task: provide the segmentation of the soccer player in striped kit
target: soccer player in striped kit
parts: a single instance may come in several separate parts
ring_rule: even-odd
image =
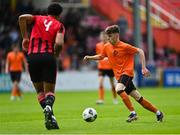
[[[28,66],[31,79],[35,88],[37,92],[39,102],[44,111],[45,119],[45,125],[48,130],[53,129],[59,129],[59,127],[53,112],[53,106],[55,99],[55,88],[57,68],[56,62],[56,58],[59,54],[62,48],[64,43],[64,39],[65,29],[63,24],[58,20],[63,9],[62,8],[60,4],[56,3],[51,3],[48,7],[47,9],[48,15],[43,16],[39,15],[24,14],[24,15],[19,16],[19,24],[23,40],[22,42],[22,46],[25,51],[27,51],[28,57]],[[30,23],[31,25],[32,24],[33,26],[30,37],[29,39],[27,29]]]

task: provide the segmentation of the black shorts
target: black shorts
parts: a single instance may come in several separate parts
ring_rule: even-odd
[[[11,70],[10,75],[12,82],[16,82],[14,81],[20,82],[21,76],[21,71],[12,71]]]
[[[31,81],[35,83],[40,82],[44,82],[51,83],[55,84],[56,80],[57,69],[56,60],[55,56],[53,54],[45,53],[40,54],[40,53],[38,54],[32,54],[28,55],[28,67],[31,79]]]
[[[111,78],[114,77],[114,73],[113,70],[109,69],[111,70],[99,69],[98,75],[101,76],[106,76],[106,75]]]
[[[134,90],[136,90],[136,88],[133,83],[132,79],[134,78],[127,75],[123,75],[119,77],[121,78],[118,80],[118,83],[121,83],[125,85],[126,86],[125,91],[128,95]]]

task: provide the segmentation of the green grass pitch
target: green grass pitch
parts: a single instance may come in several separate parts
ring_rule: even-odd
[[[119,104],[115,106],[112,102],[112,95],[110,91],[106,91],[105,96],[105,105],[96,105],[95,102],[98,96],[97,91],[67,92],[60,92],[56,93],[56,100],[54,106],[54,112],[60,126],[60,130],[51,130],[49,131],[45,129],[43,112],[38,103],[36,97],[36,93],[24,93],[24,97],[22,101],[9,101],[9,93],[0,93],[0,134],[176,134],[180,133],[180,89],[176,88],[176,89],[167,88],[169,89],[157,88],[143,88],[140,91],[144,97],[145,97],[164,112],[165,116],[164,121],[161,123],[156,122],[156,118],[154,114],[144,109],[136,102],[132,99],[134,105],[138,114],[139,119],[137,121],[130,123],[126,123],[125,121],[129,113],[125,107],[122,103],[121,99],[119,97]],[[98,118],[93,123],[88,123],[83,120],[81,115],[83,110],[88,107],[92,107],[96,109],[98,114]]]

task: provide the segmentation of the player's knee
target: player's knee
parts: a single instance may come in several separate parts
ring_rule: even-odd
[[[103,88],[103,84],[100,84],[99,87],[100,88],[102,89]]]
[[[13,83],[14,85],[18,85],[18,81],[14,81]]]
[[[139,102],[143,100],[140,99],[144,98],[140,95],[136,95],[134,98],[135,100]]]
[[[118,94],[122,93],[125,89],[125,88],[124,84],[120,83],[117,84],[115,89]]]
[[[99,84],[100,89],[101,88],[103,87],[103,83],[101,81]]]

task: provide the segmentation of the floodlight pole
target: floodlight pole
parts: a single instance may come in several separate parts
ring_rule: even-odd
[[[147,39],[148,51],[149,61],[152,62],[153,62],[154,58],[154,52],[153,49],[154,51],[153,44],[152,35],[151,20],[150,15],[151,13],[150,0],[146,0],[146,23],[147,35]]]
[[[134,39],[134,44],[136,47],[140,47],[141,49],[141,44],[140,46],[141,42],[141,32],[140,21],[139,6],[139,0],[134,0],[133,5],[133,15],[134,29],[134,37],[133,35]],[[138,63],[138,59],[139,58],[135,57],[136,65]]]

